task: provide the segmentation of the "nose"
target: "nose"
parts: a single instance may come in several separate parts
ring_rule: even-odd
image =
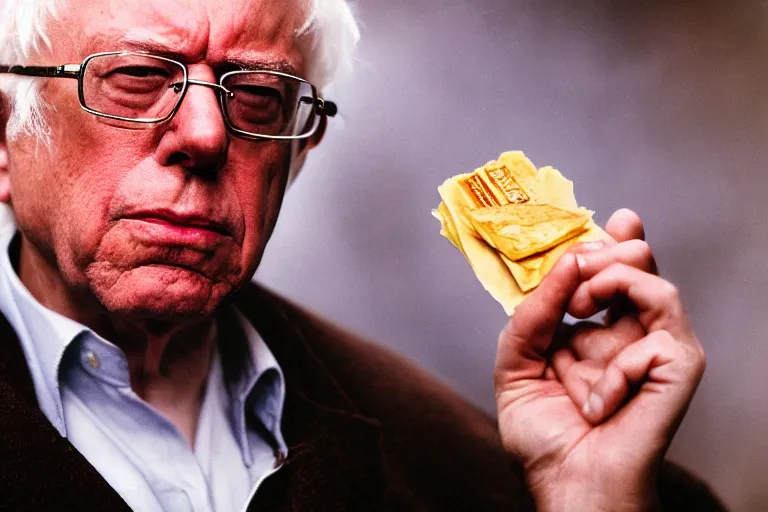
[[[223,166],[226,161],[229,143],[229,138],[218,99],[219,86],[212,83],[190,79],[186,94],[176,114],[171,121],[169,128],[163,137],[158,148],[158,157],[163,165],[180,165],[191,172],[203,176],[214,176]]]

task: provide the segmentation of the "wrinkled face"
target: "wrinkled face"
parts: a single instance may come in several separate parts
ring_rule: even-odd
[[[30,136],[9,142],[11,199],[20,229],[42,255],[56,267],[68,289],[94,297],[109,311],[131,317],[170,320],[208,314],[233,290],[251,278],[273,228],[284,193],[294,143],[243,140],[227,133],[215,92],[210,88],[191,85],[177,114],[171,121],[145,129],[130,129],[84,112],[78,104],[76,80],[46,79],[42,98],[56,109],[47,116],[53,138],[50,152]],[[49,30],[54,50],[27,64],[52,65],[80,62],[91,53],[125,50],[146,51],[187,63],[191,79],[215,82],[219,75],[243,64],[255,68],[280,64],[302,77],[304,66],[301,44],[294,35],[306,18],[306,11],[286,0],[104,0],[68,0]]]

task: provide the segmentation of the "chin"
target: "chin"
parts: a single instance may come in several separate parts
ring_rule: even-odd
[[[216,282],[193,270],[170,265],[149,265],[121,272],[117,275],[107,275],[91,276],[91,289],[101,304],[112,314],[137,321],[153,321],[165,323],[185,323],[199,320],[214,313],[218,307],[234,288],[228,282]]]

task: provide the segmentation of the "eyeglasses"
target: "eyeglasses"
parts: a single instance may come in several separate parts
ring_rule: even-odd
[[[241,70],[224,73],[216,83],[190,79],[186,65],[167,58],[136,52],[106,52],[90,55],[80,64],[67,64],[51,67],[27,66],[0,66],[0,72],[27,76],[78,79],[79,103],[85,111],[94,115],[133,125],[144,126],[168,121],[177,113],[190,85],[205,86],[217,92],[226,125],[233,133],[245,138],[289,140],[308,138],[316,131],[322,116],[334,116],[337,112],[336,104],[321,98],[313,85],[303,79],[283,72],[263,70],[247,71]]]

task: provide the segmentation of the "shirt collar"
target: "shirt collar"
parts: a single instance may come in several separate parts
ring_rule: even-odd
[[[283,455],[287,454],[287,447],[283,437],[281,427],[285,395],[285,382],[283,372],[274,355],[256,329],[240,312],[236,307],[231,306],[235,315],[227,317],[236,320],[247,342],[248,352],[237,378],[228,383],[228,388],[233,405],[230,409],[230,420],[242,449],[246,465],[250,466],[252,462],[248,428],[249,418],[259,422],[272,439],[267,439],[272,443],[276,451]],[[223,343],[230,344],[237,343],[237,340],[226,340],[219,338],[219,347]]]
[[[43,306],[33,297],[18,277],[11,261],[10,253],[16,234],[15,229],[9,229],[0,235],[0,309],[18,335],[30,371],[39,405],[42,411],[62,436],[66,436],[59,385],[59,368],[67,348],[74,343],[81,334],[89,331],[86,327]]]

